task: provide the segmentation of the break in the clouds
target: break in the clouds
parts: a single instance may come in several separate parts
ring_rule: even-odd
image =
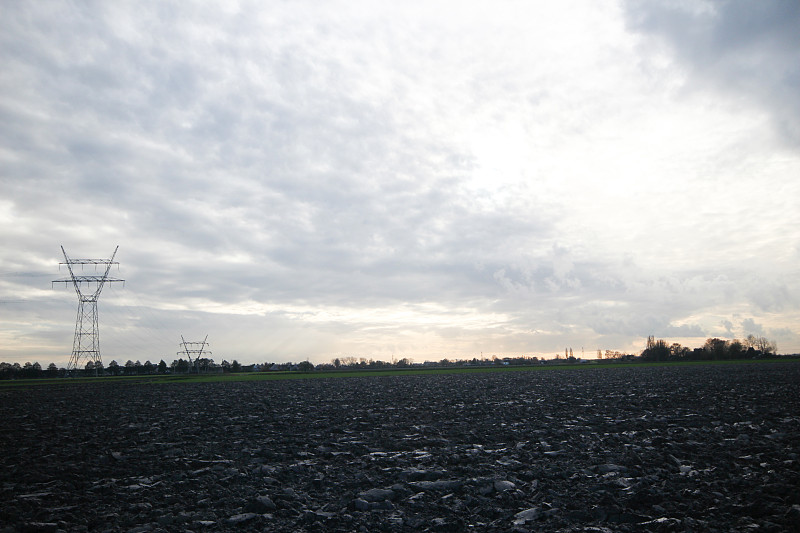
[[[0,219],[3,229],[0,253],[0,360],[65,362],[70,353],[77,297],[49,281],[59,277],[60,244],[74,257],[108,257],[118,243],[121,285],[104,288],[99,307],[103,359],[173,359],[180,340],[209,335],[215,360],[323,362],[340,355],[421,360],[499,354],[553,355],[564,350],[640,350],[649,334],[697,346],[709,336],[767,335],[785,352],[800,352],[800,213],[800,168],[798,23],[797,3],[530,3],[366,2],[181,3],[6,3],[0,26]]]

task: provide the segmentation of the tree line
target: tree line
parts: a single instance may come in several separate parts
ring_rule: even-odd
[[[213,359],[201,358],[190,362],[181,358],[168,365],[162,358],[157,365],[148,360],[144,362],[129,360],[121,365],[116,360],[112,360],[107,366],[92,361],[86,362],[85,367],[69,375],[100,376],[127,376],[181,373],[218,373],[241,372],[245,367],[236,360],[229,362],[225,359],[219,364],[215,363]],[[53,362],[44,370],[38,362],[24,364],[0,362],[0,379],[24,379],[66,377],[68,373],[67,368],[57,367]]]
[[[237,360],[215,363],[213,359],[202,358],[191,361],[180,358],[168,364],[162,359],[156,365],[148,360],[143,363],[129,360],[122,365],[113,360],[106,366],[101,363],[87,362],[83,369],[69,373],[64,367],[60,368],[52,363],[44,371],[39,363],[0,363],[0,379],[23,379],[64,377],[68,375],[93,376],[130,376],[196,373],[200,374],[281,371],[301,371],[299,372],[369,369],[409,368],[413,366],[434,366],[438,367],[459,366],[522,365],[542,363],[537,357],[524,356],[499,358],[494,356],[490,359],[444,359],[416,364],[409,358],[401,358],[390,362],[369,358],[350,356],[343,356],[332,360],[328,363],[322,363],[315,365],[309,361],[276,363],[268,362],[243,366]]]
[[[537,364],[541,362],[536,356],[523,356],[498,358],[496,355],[489,358],[455,359],[444,358],[437,361],[426,361],[422,363],[416,363],[410,358],[405,357],[390,361],[354,356],[344,356],[332,359],[330,363],[320,363],[314,368],[321,370],[364,369],[404,368],[426,366],[447,367],[507,365],[526,365]]]
[[[580,361],[571,355],[568,349],[565,359],[540,359],[534,356],[502,357],[459,359],[445,359],[416,363],[406,357],[388,362],[377,359],[349,356],[335,358],[329,363],[321,363],[316,366],[308,361],[243,365],[236,360],[215,363],[213,359],[201,358],[190,361],[180,358],[168,364],[162,359],[156,365],[148,360],[144,362],[129,360],[122,365],[113,360],[106,367],[101,363],[87,362],[84,368],[69,375],[98,376],[130,376],[196,373],[200,374],[277,371],[334,371],[339,370],[409,368],[413,366],[459,367],[503,365],[523,365],[572,363]],[[777,343],[760,336],[748,335],[744,340],[708,338],[702,347],[693,349],[649,336],[645,348],[638,357],[628,353],[607,351],[604,358],[598,351],[598,359],[615,361],[699,361],[749,359],[777,356]],[[67,377],[68,371],[52,363],[44,369],[38,362],[24,364],[0,362],[0,379],[25,379]]]
[[[693,349],[682,346],[678,343],[670,344],[662,339],[656,340],[653,335],[648,337],[646,347],[641,354],[641,359],[647,361],[686,361],[693,360],[700,361],[750,359],[777,356],[777,343],[762,336],[756,336],[751,334],[741,341],[737,339],[729,340],[714,338],[708,338],[702,347]]]

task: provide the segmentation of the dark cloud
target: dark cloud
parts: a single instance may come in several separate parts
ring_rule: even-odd
[[[715,89],[752,99],[769,111],[779,132],[795,147],[800,141],[800,127],[794,117],[800,116],[800,37],[800,3],[793,0],[782,0],[766,2],[752,2],[744,0],[729,0],[720,2],[626,2],[626,22],[630,29],[665,43],[674,54],[680,66],[687,68],[692,79],[701,84],[710,83]]]

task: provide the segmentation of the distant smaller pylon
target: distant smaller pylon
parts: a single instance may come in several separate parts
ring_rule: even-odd
[[[197,373],[199,374],[199,369],[198,362],[204,354],[212,355],[212,352],[204,348],[210,344],[207,341],[208,334],[203,341],[185,341],[183,335],[181,335],[182,342],[179,344],[184,348],[176,354],[178,355],[185,355],[189,358],[190,367],[195,367]],[[195,356],[194,360],[191,358],[193,353]],[[198,349],[193,347],[198,346]]]

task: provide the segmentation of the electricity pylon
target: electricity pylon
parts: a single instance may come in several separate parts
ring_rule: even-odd
[[[208,334],[203,341],[196,341],[192,342],[186,341],[181,334],[182,343],[179,345],[183,347],[183,350],[176,353],[176,355],[187,355],[189,360],[190,366],[196,366],[197,373],[199,374],[199,368],[198,364],[199,360],[203,354],[211,354],[212,352],[204,349],[210,344],[207,341]],[[189,349],[194,346],[199,346],[199,349]],[[195,354],[194,362],[192,359],[191,354]]]
[[[106,283],[125,282],[121,279],[109,277],[110,266],[118,263],[114,259],[119,246],[116,247],[110,259],[72,259],[68,257],[62,245],[61,248],[65,260],[58,265],[66,265],[71,277],[52,281],[52,283],[72,283],[76,291],[79,300],[72,354],[67,369],[69,371],[80,368],[79,364],[82,359],[87,359],[93,363],[95,367],[102,364],[100,353],[97,303],[101,290]],[[106,267],[102,275],[77,275],[73,269],[74,265],[94,265],[97,272],[98,265]],[[85,292],[81,288],[84,283],[89,290]]]

